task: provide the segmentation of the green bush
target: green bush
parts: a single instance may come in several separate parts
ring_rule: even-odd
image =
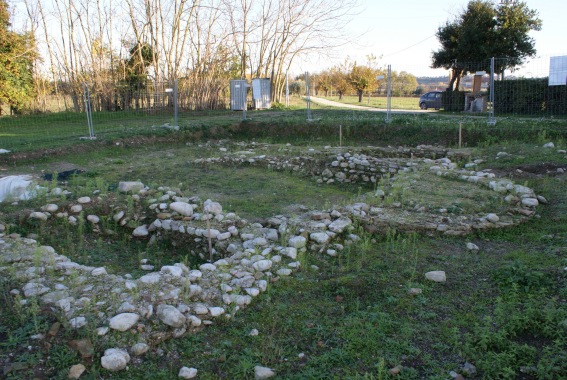
[[[519,79],[499,81],[494,83],[495,99],[494,109],[497,114],[501,114],[552,115],[567,115],[567,86],[548,86],[548,78],[525,79]]]
[[[465,91],[450,91],[448,90],[442,93],[442,100],[443,108],[447,111],[463,111],[465,103]]]

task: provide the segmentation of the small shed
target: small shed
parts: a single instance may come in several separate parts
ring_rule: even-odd
[[[230,80],[230,98],[231,110],[236,111],[243,111],[247,109],[247,91],[250,86],[246,80]]]
[[[270,78],[257,78],[252,80],[252,92],[254,108],[257,109],[269,109],[271,106],[271,83]]]

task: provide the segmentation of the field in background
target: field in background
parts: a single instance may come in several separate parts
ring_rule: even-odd
[[[386,110],[387,106],[387,97],[383,96],[375,97],[377,96],[372,96],[368,97],[368,95],[364,96],[362,102],[358,102],[358,96],[348,95],[344,95],[340,101],[338,96],[326,96],[328,97],[320,96],[326,99],[342,103],[377,108]],[[412,110],[419,110],[419,97],[391,97],[391,109]]]

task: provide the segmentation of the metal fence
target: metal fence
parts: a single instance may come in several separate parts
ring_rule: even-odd
[[[57,139],[66,138],[70,139],[123,136],[148,133],[154,133],[159,130],[185,128],[198,124],[201,116],[217,116],[237,122],[242,118],[241,113],[230,112],[230,82],[195,88],[187,78],[175,82],[96,85],[85,83],[73,88],[60,83],[43,95],[38,97],[32,106],[34,113],[0,117],[0,150],[32,150],[34,144],[55,145]],[[460,78],[456,86],[458,90],[444,100],[443,109],[451,111],[444,113],[462,118],[468,116],[485,117],[488,124],[495,125],[501,117],[544,118],[561,118],[567,116],[567,59],[557,59],[550,57],[540,57],[512,70],[510,68],[511,62],[507,59],[496,58],[480,62],[456,62],[454,68],[466,70],[468,74]],[[420,114],[419,96],[429,91],[445,91],[450,84],[450,70],[434,70],[425,65],[388,65],[376,91],[365,93],[361,103],[356,103],[383,112],[381,119],[388,123],[395,119],[400,112]],[[316,86],[310,82],[301,96],[325,95],[332,100],[339,100],[334,92],[316,94]],[[305,116],[307,120],[317,119],[320,109],[312,109],[311,102],[295,102],[306,108]],[[316,75],[304,75],[307,81],[315,80]]]

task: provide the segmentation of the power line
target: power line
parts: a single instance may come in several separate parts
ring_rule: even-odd
[[[382,56],[384,57],[388,57],[402,52],[407,50],[424,42],[431,38],[436,36],[436,34],[434,34],[416,43],[401,50]]]

